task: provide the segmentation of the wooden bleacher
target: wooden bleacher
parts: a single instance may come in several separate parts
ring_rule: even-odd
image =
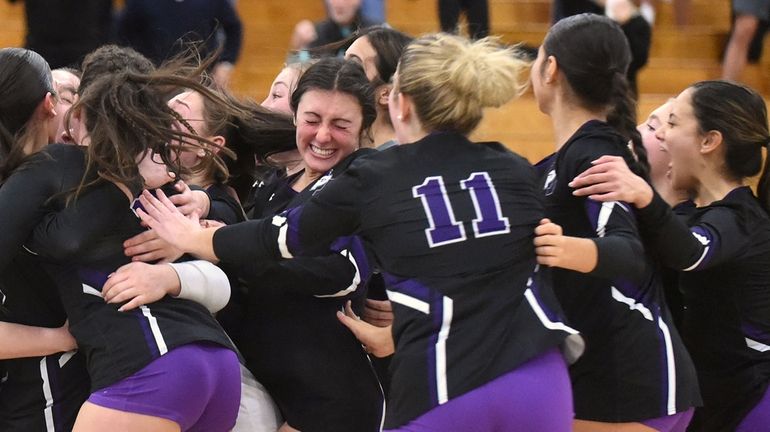
[[[683,28],[674,25],[673,4],[660,0],[656,4],[657,15],[650,62],[639,74],[640,97],[639,110],[641,117],[694,81],[718,78],[720,73],[719,58],[729,30],[730,8],[728,0],[692,0],[691,24]],[[245,26],[245,37],[242,58],[235,71],[233,87],[236,93],[261,100],[267,92],[270,83],[283,64],[291,32],[295,23],[303,18],[320,19],[325,15],[322,0],[239,0],[237,4]],[[553,147],[550,120],[539,112],[530,94],[499,109],[490,110],[473,138],[499,140],[533,161],[551,152]],[[490,0],[492,33],[500,35],[508,43],[524,42],[539,46],[548,28],[551,0]],[[386,0],[388,18],[391,25],[406,32],[417,35],[438,30],[436,0]],[[0,46],[21,46],[23,42],[23,4],[11,4],[0,0]],[[760,65],[750,66],[744,75],[744,81],[766,94],[770,94],[770,54],[766,53]]]

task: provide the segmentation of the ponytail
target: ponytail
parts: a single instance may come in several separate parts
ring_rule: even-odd
[[[641,136],[636,127],[636,102],[632,95],[626,76],[620,72],[615,72],[612,79],[611,89],[611,100],[612,108],[607,117],[607,123],[614,128],[620,134],[629,141],[633,150],[637,163],[632,169],[636,174],[648,180],[650,169],[646,149],[643,144]]]

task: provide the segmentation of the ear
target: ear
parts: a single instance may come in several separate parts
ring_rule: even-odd
[[[215,147],[210,149],[213,154],[217,154],[225,145],[226,143],[226,139],[222,136],[216,135],[218,136],[210,137],[210,140],[214,142],[215,143]]]
[[[55,117],[57,114],[55,110],[56,100],[52,93],[47,92],[42,103],[42,113],[47,117]]]
[[[377,96],[376,100],[378,105],[387,107],[389,95],[391,91],[391,85],[381,85],[377,90]]]
[[[554,56],[548,56],[546,59],[544,71],[544,82],[550,84],[555,82],[558,70],[559,70],[557,61]]]
[[[411,97],[401,92],[400,91],[396,97],[398,102],[398,106],[397,119],[404,121],[408,121],[408,120],[412,114],[413,107],[413,103]]]
[[[704,155],[712,153],[722,147],[723,141],[723,137],[720,131],[712,130],[703,134],[703,138],[700,144],[699,152]]]

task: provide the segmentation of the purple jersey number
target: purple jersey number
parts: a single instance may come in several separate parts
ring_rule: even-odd
[[[463,241],[467,239],[463,223],[457,221],[446,191],[443,177],[439,176],[426,177],[425,182],[412,188],[414,198],[420,198],[429,222],[429,227],[425,231],[429,246],[435,247]],[[496,190],[487,172],[477,172],[471,174],[468,178],[460,182],[462,188],[469,191],[474,204],[476,217],[473,221],[475,238],[510,233],[510,224],[508,218],[503,216]]]

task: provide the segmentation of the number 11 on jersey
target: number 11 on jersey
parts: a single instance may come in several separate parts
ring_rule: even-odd
[[[420,198],[429,222],[429,227],[425,231],[427,240],[430,247],[435,247],[463,241],[467,239],[463,222],[457,220],[446,190],[443,176],[432,176],[426,178],[423,183],[412,188],[414,198]],[[475,238],[510,233],[510,224],[508,218],[503,216],[497,192],[491,179],[487,172],[474,172],[466,179],[459,182],[462,189],[469,191],[474,205],[476,217],[472,222]]]

